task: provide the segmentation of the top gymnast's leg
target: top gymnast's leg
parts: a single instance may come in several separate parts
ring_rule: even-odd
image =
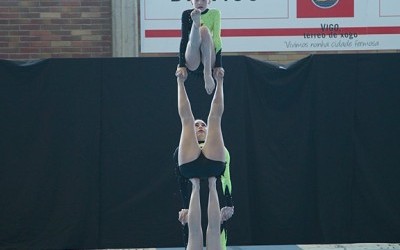
[[[199,66],[201,61],[200,48],[202,42],[201,38],[200,29],[200,21],[201,11],[198,9],[194,9],[191,14],[191,15],[193,22],[189,36],[189,39],[185,53],[186,65],[187,68],[192,71],[196,70]]]
[[[204,76],[205,88],[208,94],[212,94],[214,90],[215,86],[215,84],[214,80],[212,76],[212,70],[214,66],[216,58],[215,51],[214,42],[213,44],[212,36],[208,28],[204,26],[203,25],[200,29],[200,30],[202,41],[200,49],[201,51],[201,59],[203,63],[204,67]]]

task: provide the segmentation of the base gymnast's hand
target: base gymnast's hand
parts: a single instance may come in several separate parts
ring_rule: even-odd
[[[231,207],[223,207],[221,210],[221,223],[228,220],[233,216],[234,212],[234,208],[233,206]]]
[[[180,221],[182,225],[185,225],[187,223],[188,217],[188,209],[181,209],[179,212],[178,216],[178,220]]]

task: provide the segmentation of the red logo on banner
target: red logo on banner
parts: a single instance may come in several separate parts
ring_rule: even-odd
[[[354,17],[354,0],[297,0],[297,18],[311,18],[332,17]]]

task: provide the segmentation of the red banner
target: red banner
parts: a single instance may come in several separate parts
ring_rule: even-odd
[[[314,18],[335,17],[354,17],[354,0],[297,0],[297,18]]]

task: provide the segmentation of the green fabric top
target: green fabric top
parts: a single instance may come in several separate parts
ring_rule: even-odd
[[[209,9],[207,12],[201,15],[201,24],[206,26],[210,31],[212,36],[215,48],[216,53],[221,50],[222,46],[221,31],[221,14],[219,10],[215,9]]]

